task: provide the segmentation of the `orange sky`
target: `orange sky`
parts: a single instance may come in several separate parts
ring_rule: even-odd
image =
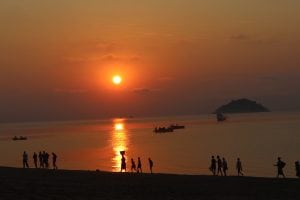
[[[23,1],[11,0],[1,0],[0,5],[0,89],[1,93],[0,106],[0,121],[42,120],[96,118],[128,115],[141,116],[208,113],[221,104],[234,98],[247,97],[260,101],[273,110],[300,110],[300,13],[300,2],[295,0],[277,1],[269,0],[261,1],[221,0],[217,1],[203,0],[105,0],[101,1],[59,0],[27,0]],[[122,74],[123,84],[119,88],[111,84],[112,74]]]

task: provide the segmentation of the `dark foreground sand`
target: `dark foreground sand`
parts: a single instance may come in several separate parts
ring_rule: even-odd
[[[162,199],[234,199],[238,200],[243,199],[300,199],[300,179],[277,179],[263,178],[241,177],[223,177],[201,176],[178,175],[156,174],[141,174],[97,172],[81,171],[67,171],[61,170],[57,171],[49,170],[21,169],[0,167],[0,200],[13,199],[19,200],[28,199],[69,199],[71,200],[84,199]]]

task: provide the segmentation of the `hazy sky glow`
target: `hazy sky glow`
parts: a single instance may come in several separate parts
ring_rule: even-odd
[[[128,115],[141,116],[208,113],[221,104],[235,98],[245,97],[257,100],[273,110],[300,110],[300,1],[292,0],[279,1],[275,0],[254,0],[248,1],[236,0],[101,0],[0,0],[0,121],[22,121],[99,118]],[[111,79],[114,74],[120,74],[124,80],[118,88],[112,84]]]

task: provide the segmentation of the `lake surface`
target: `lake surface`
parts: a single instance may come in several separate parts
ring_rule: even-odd
[[[130,168],[130,159],[134,158],[137,162],[137,157],[141,157],[144,172],[149,172],[148,163],[148,156],[154,161],[154,172],[165,173],[192,174],[210,174],[209,169],[211,155],[219,155],[227,159],[229,167],[228,175],[236,175],[235,162],[237,157],[241,158],[245,174],[249,176],[275,176],[277,170],[273,165],[279,155],[287,164],[284,170],[288,176],[295,177],[294,160],[300,160],[300,113],[259,113],[257,114],[241,114],[229,115],[229,121],[218,123],[212,115],[170,117],[135,119],[119,119],[84,121],[77,121],[37,123],[0,124],[0,165],[18,167],[22,166],[22,154],[25,149],[30,154],[30,166],[33,167],[32,154],[39,151],[55,152],[58,156],[58,167],[65,169],[79,169],[113,171],[120,171],[120,163],[121,157],[119,151],[126,150],[127,167]],[[154,126],[169,126],[172,122],[185,125],[186,129],[176,131],[172,133],[157,134],[153,133]],[[12,136],[28,136],[28,141],[13,141]]]

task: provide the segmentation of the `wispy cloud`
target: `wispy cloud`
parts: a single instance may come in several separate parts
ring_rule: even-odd
[[[135,94],[144,95],[146,95],[150,93],[159,91],[162,89],[156,89],[152,88],[154,89],[150,88],[134,88],[133,91]]]
[[[266,38],[257,36],[252,36],[242,33],[237,33],[239,34],[234,34],[229,37],[229,39],[233,41],[237,41],[244,42],[249,44],[264,45],[272,44],[280,42],[278,40],[270,38]]]
[[[59,93],[72,94],[82,94],[87,92],[87,90],[83,89],[66,89],[60,88],[57,88],[53,89],[54,94],[55,93]]]
[[[251,38],[249,36],[245,34],[239,33],[240,34],[235,34],[230,36],[230,39],[233,40],[248,40]]]
[[[172,81],[176,78],[169,76],[166,76],[158,78],[159,81]]]

